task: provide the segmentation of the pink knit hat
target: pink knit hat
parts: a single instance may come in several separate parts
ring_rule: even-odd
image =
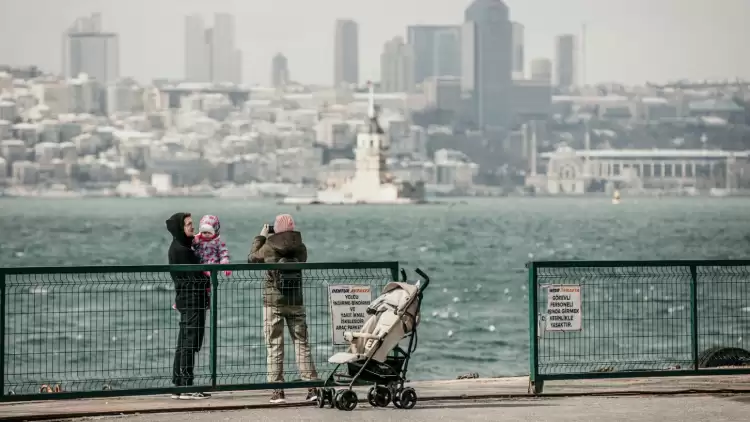
[[[295,231],[295,224],[293,219],[291,215],[287,214],[281,214],[276,217],[274,223],[274,233],[280,233],[290,231]]]

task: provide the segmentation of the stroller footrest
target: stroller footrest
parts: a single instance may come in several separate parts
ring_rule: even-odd
[[[362,359],[363,357],[362,355],[344,352],[340,352],[333,355],[328,359],[329,363],[339,364],[343,364],[357,361]]]

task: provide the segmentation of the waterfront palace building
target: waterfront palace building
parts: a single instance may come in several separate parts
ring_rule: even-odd
[[[618,188],[719,188],[730,190],[737,188],[739,179],[745,177],[750,151],[741,152],[717,150],[640,149],[626,150],[576,150],[563,144],[556,151],[539,154],[540,162],[546,162],[546,182],[542,186],[550,194],[583,194],[595,183],[613,185]]]

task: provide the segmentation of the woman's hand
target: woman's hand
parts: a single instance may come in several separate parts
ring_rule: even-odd
[[[260,236],[267,237],[268,237],[269,227],[269,225],[265,223],[261,231],[260,232]]]

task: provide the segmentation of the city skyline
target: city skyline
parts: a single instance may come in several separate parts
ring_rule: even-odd
[[[109,31],[118,33],[120,40],[120,74],[144,81],[156,78],[184,78],[184,24],[186,16],[196,14],[206,17],[221,11],[232,14],[237,22],[237,49],[245,51],[243,79],[248,84],[269,84],[268,64],[277,52],[284,53],[300,82],[329,85],[332,79],[334,21],[339,18],[350,18],[359,24],[360,52],[359,80],[379,79],[382,45],[395,36],[405,37],[409,25],[460,25],[469,0],[427,8],[424,0],[415,0],[407,4],[386,0],[375,6],[349,4],[338,0],[319,1],[317,7],[288,0],[279,0],[289,7],[271,8],[265,1],[248,7],[241,2],[225,1],[209,6],[201,2],[164,0],[148,8],[92,1],[60,1],[30,0],[26,2],[4,2],[0,7],[0,26],[14,32],[34,30],[34,36],[6,37],[0,43],[7,65],[37,65],[46,71],[58,72],[62,69],[59,36],[74,18],[96,12],[101,12]],[[742,51],[742,40],[748,39],[748,30],[739,23],[750,11],[750,4],[741,0],[726,0],[719,5],[693,4],[664,0],[655,5],[641,0],[627,2],[612,0],[605,6],[589,0],[569,0],[565,6],[542,0],[506,0],[512,20],[524,26],[526,73],[528,77],[531,61],[538,58],[554,59],[554,38],[567,32],[578,37],[583,23],[587,25],[587,52],[586,81],[592,83],[614,81],[629,84],[666,81],[671,79],[740,78],[750,79],[750,58],[736,53]],[[50,13],[43,15],[32,13],[41,8]],[[389,8],[398,8],[399,14],[387,13]],[[273,31],[267,23],[275,21]],[[643,14],[646,4],[650,14]],[[272,9],[285,10],[284,15]]]

